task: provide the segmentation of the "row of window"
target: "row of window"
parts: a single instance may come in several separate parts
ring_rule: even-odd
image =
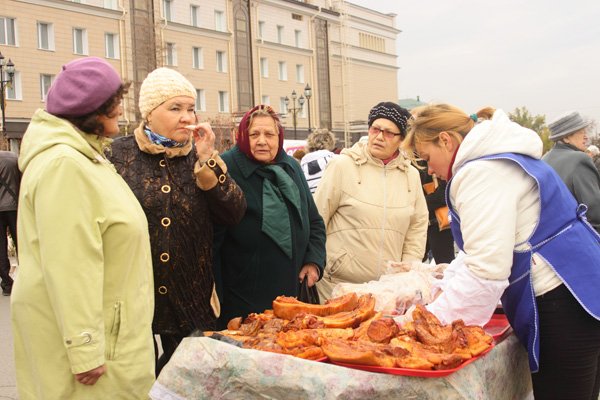
[[[37,21],[37,35],[38,49],[53,51],[55,50],[54,33],[54,24],[46,22]],[[0,44],[5,45],[18,46],[17,27],[17,20],[12,18],[0,17]],[[73,49],[73,53],[80,55],[89,55],[88,46],[88,37],[86,28],[72,27]],[[105,45],[105,58],[120,59],[119,36],[117,33],[104,33]]]

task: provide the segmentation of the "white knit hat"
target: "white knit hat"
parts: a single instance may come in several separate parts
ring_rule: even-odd
[[[181,74],[175,70],[163,67],[153,71],[146,77],[141,86],[139,97],[139,108],[143,119],[145,119],[149,113],[161,104],[174,97],[181,96],[188,96],[196,100],[196,91],[193,85]]]

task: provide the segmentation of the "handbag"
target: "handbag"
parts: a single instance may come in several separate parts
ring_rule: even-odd
[[[320,301],[316,285],[311,286],[313,287],[308,287],[308,279],[306,276],[300,285],[298,300],[299,301],[310,304],[320,304]]]
[[[440,232],[450,228],[450,223],[448,217],[449,210],[448,206],[444,206],[438,208],[434,211],[438,224]],[[439,185],[437,178],[434,174],[433,177],[433,182],[422,184],[427,194],[432,194]]]

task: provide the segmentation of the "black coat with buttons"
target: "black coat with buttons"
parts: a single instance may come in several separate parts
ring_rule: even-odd
[[[224,181],[206,192],[197,187],[194,171],[197,157],[195,147],[185,156],[169,158],[165,153],[151,154],[141,151],[133,134],[115,140],[112,146],[112,153],[109,157],[119,173],[129,185],[145,211],[148,222],[153,262],[155,293],[155,310],[153,324],[154,333],[186,336],[195,329],[214,330],[216,318],[211,303],[214,284],[212,267],[213,223],[221,225],[234,225],[243,217],[246,207],[244,194],[234,180],[226,173]],[[214,169],[218,177],[222,172],[218,164]]]

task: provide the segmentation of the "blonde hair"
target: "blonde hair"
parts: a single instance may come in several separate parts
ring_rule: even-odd
[[[411,153],[414,149],[417,143],[423,143],[430,142],[435,144],[439,144],[439,133],[446,132],[460,143],[473,128],[476,123],[474,119],[459,108],[446,104],[435,104],[419,107],[413,110],[413,118],[409,122],[408,133],[402,144],[403,149]],[[477,120],[483,120],[490,119],[495,109],[490,107],[486,107],[477,112]]]
[[[307,137],[307,146],[308,152],[312,152],[324,149],[331,151],[335,145],[335,139],[333,133],[326,129],[317,129]]]

